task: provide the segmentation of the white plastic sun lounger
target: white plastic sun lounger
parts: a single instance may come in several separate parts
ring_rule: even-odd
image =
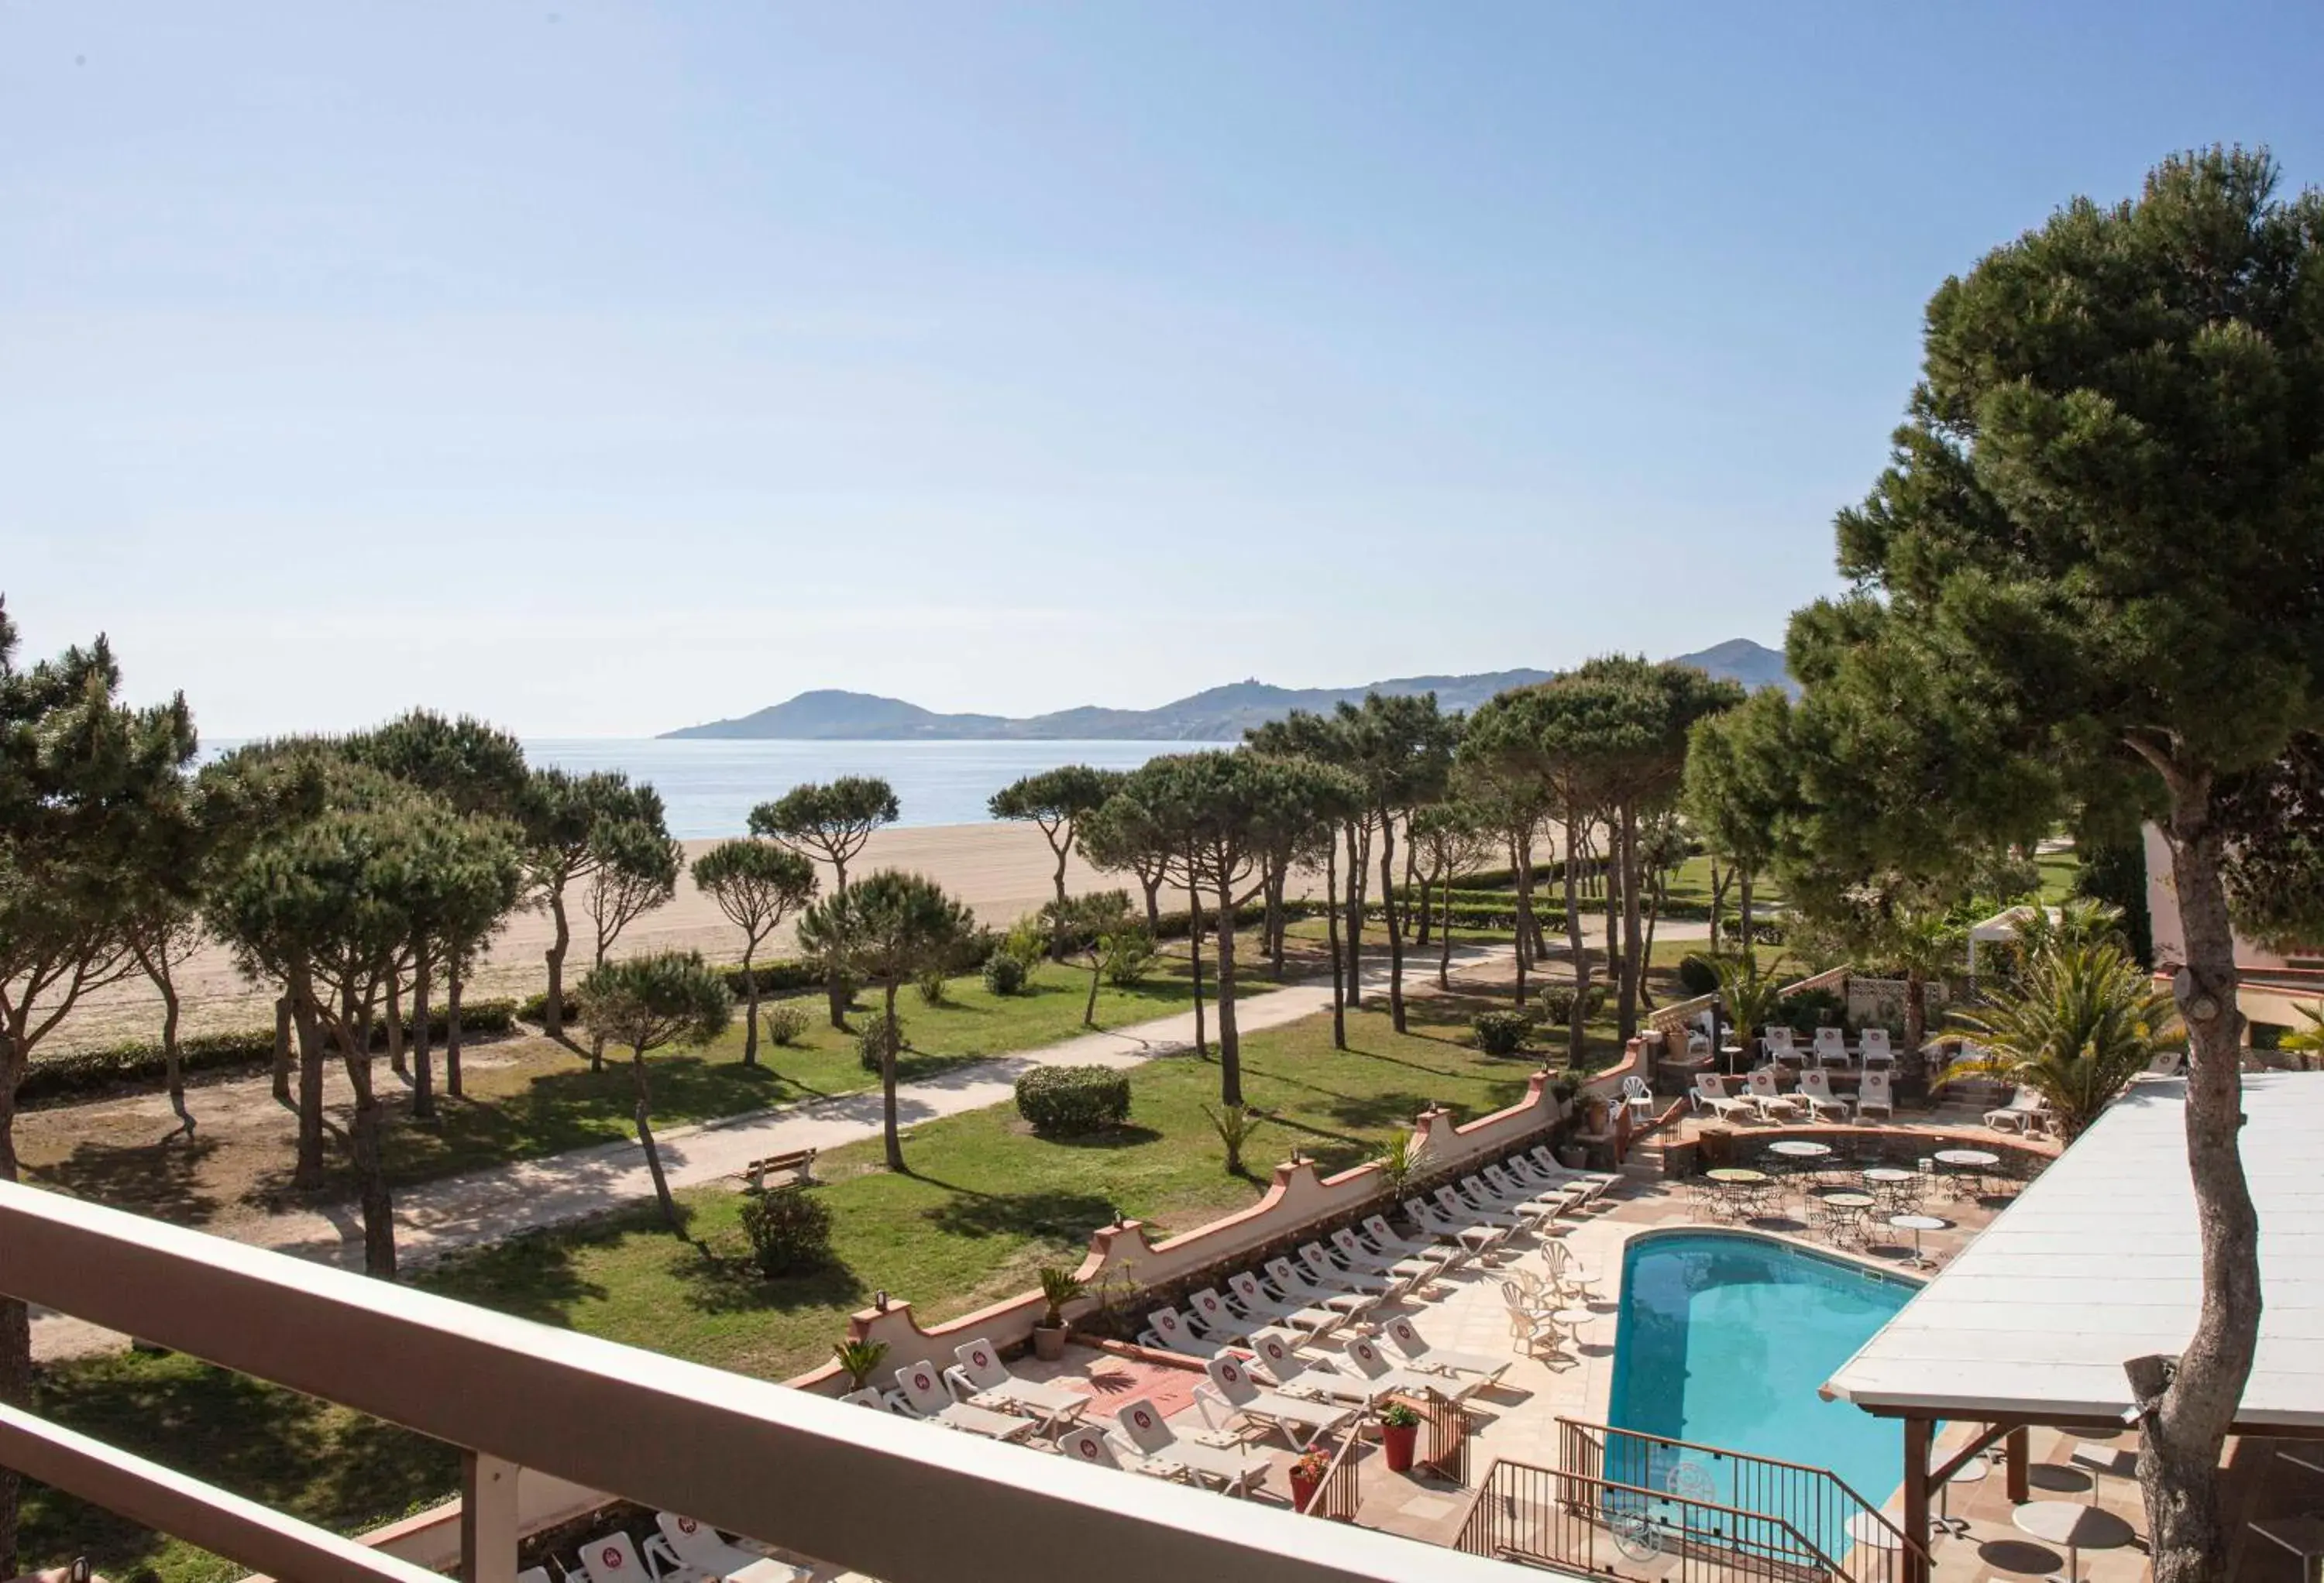
[[[1748,1118],[1754,1114],[1754,1108],[1747,1101],[1730,1097],[1726,1091],[1723,1079],[1715,1072],[1697,1072],[1689,1098],[1697,1112],[1708,1106],[1720,1121]]]
[[[1381,1293],[1325,1287],[1306,1275],[1288,1257],[1279,1256],[1268,1261],[1264,1267],[1268,1280],[1285,1299],[1302,1302],[1311,1306],[1327,1309],[1344,1316],[1342,1322],[1354,1320],[1381,1304]]]
[[[1481,1376],[1488,1384],[1499,1380],[1512,1360],[1435,1348],[1422,1338],[1409,1319],[1398,1317],[1383,1327],[1382,1334],[1413,1366],[1423,1370]]]
[[[692,1518],[660,1511],[656,1517],[661,1535],[681,1567],[731,1583],[801,1583],[811,1575],[807,1570],[740,1548],[720,1538],[715,1531]]]
[[[895,1370],[898,1390],[890,1399],[907,1415],[938,1423],[948,1428],[996,1440],[1015,1440],[1029,1433],[1037,1427],[1033,1420],[951,1400],[933,1365],[919,1362]]]
[[[1148,1313],[1149,1328],[1138,1338],[1139,1346],[1199,1358],[1213,1356],[1222,1349],[1223,1344],[1197,1335],[1183,1314],[1174,1309],[1162,1309]]]
[[[1148,1460],[1176,1465],[1197,1481],[1215,1481],[1231,1496],[1245,1495],[1264,1477],[1271,1460],[1267,1454],[1239,1447],[1209,1445],[1199,1440],[1180,1438],[1172,1431],[1150,1401],[1141,1400],[1126,1404],[1117,1415],[1117,1426]]]
[[[1193,1482],[1192,1474],[1181,1465],[1160,1458],[1148,1458],[1138,1452],[1129,1442],[1096,1425],[1080,1424],[1059,1435],[1055,1442],[1060,1453],[1074,1461],[1119,1470],[1124,1470],[1177,1482]]]
[[[1021,1379],[1001,1363],[990,1339],[980,1338],[954,1349],[960,1362],[945,1372],[956,1394],[973,1405],[1028,1413],[1038,1418],[1043,1433],[1080,1418],[1093,1398],[1057,1383]]]
[[[1313,1442],[1343,1426],[1353,1413],[1346,1407],[1259,1388],[1240,1359],[1223,1355],[1205,1364],[1208,1383],[1195,1386],[1194,1400],[1206,1422],[1213,1422],[1210,1408],[1213,1403],[1226,1413],[1228,1422],[1238,1417],[1245,1422],[1280,1431],[1296,1451],[1305,1452]]]
[[[1229,1288],[1236,1303],[1254,1330],[1271,1324],[1284,1324],[1314,1337],[1328,1333],[1346,1322],[1348,1316],[1338,1309],[1286,1296],[1279,1301],[1269,1296],[1256,1274],[1246,1271],[1229,1277]]]

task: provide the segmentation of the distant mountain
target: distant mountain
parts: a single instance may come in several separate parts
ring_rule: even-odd
[[[1251,680],[1214,687],[1148,711],[1084,706],[1028,718],[933,712],[900,700],[841,690],[814,690],[748,715],[663,732],[666,739],[925,740],[1073,740],[1234,741],[1247,730],[1298,710],[1326,711],[1341,701],[1358,702],[1370,691],[1393,695],[1434,692],[1446,711],[1469,711],[1500,692],[1552,679],[1551,671],[1518,669],[1495,673],[1395,678],[1349,688],[1286,688]],[[1780,653],[1739,638],[1698,654],[1679,657],[1679,661],[1752,687],[1790,685]]]

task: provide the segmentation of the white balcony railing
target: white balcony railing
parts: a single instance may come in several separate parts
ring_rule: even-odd
[[[1508,1576],[1503,1564],[894,1418],[761,1381],[604,1341],[17,1184],[0,1183],[0,1291],[355,1410],[460,1448],[466,1453],[464,1576],[479,1583],[509,1583],[515,1560],[514,1469],[535,1469],[897,1583],[1007,1578],[1085,1565],[1120,1583],[1456,1583]],[[0,1463],[257,1570],[306,1583],[420,1583],[432,1574],[12,1408],[0,1414]]]

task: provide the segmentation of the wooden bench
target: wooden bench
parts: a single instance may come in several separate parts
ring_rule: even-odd
[[[764,1190],[766,1177],[771,1173],[788,1173],[796,1183],[813,1183],[812,1166],[818,1152],[816,1148],[807,1147],[764,1157],[749,1163],[742,1173],[748,1191],[760,1192]]]

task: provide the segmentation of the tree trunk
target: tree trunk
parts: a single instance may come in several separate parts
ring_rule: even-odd
[[[682,1235],[682,1227],[651,1127],[650,1081],[642,1049],[633,1048],[632,1066],[634,1091],[633,1121],[663,1219],[673,1234]]]
[[[1350,822],[1348,828],[1351,862],[1348,868],[1346,908],[1348,970],[1347,996],[1349,1006],[1360,1010],[1363,998],[1361,980],[1361,947],[1367,897],[1366,885],[1370,851],[1370,833],[1360,822]]]
[[[898,1034],[895,1008],[899,981],[890,978],[884,985],[883,1022],[884,1035],[881,1042],[881,1078],[883,1095],[883,1138],[886,1167],[891,1172],[904,1174],[906,1167],[900,1148],[898,1112]]]
[[[1575,811],[1569,807],[1563,820],[1565,855],[1563,870],[1563,884],[1568,944],[1575,990],[1568,1024],[1569,1067],[1580,1068],[1586,1051],[1587,1001],[1592,976],[1587,955],[1585,932],[1578,893],[1577,864],[1574,858],[1577,819]]]
[[[1756,948],[1752,892],[1752,873],[1748,868],[1740,871],[1738,880],[1738,923],[1739,931],[1738,946],[1741,953],[1748,957],[1754,955]],[[1714,953],[1718,948],[1715,935],[1713,945]]]
[[[1157,867],[1149,873],[1144,867],[1137,870],[1144,897],[1149,934],[1158,940],[1161,927],[1159,903],[1159,893],[1165,877],[1161,869]]]
[[[746,1068],[758,1065],[760,995],[753,962],[757,936],[746,936],[746,948],[742,962],[745,985],[746,1027],[742,1062]]]
[[[1222,1103],[1226,1106],[1239,1107],[1243,1103],[1240,1080],[1239,1045],[1235,996],[1235,940],[1231,925],[1221,927],[1217,956],[1218,1044],[1220,1055]],[[1229,879],[1222,868],[1217,885],[1220,918],[1231,920],[1236,908]]]
[[[1203,920],[1199,888],[1194,882],[1190,869],[1188,888],[1189,909],[1189,940],[1195,1041],[1197,1055],[1207,1055],[1204,1011],[1201,940]]]
[[[1620,939],[1622,907],[1616,864],[1619,850],[1619,836],[1618,828],[1609,833],[1611,850],[1600,867],[1606,950],[1609,984],[1614,988],[1618,1000],[1628,971]]]
[[[172,1109],[178,1118],[183,1137],[191,1140],[197,1126],[186,1101],[181,1047],[180,1042],[180,999],[175,989],[169,960],[169,945],[165,937],[151,963],[151,974],[165,1001],[162,1034],[166,1086]]]
[[[1637,810],[1627,804],[1620,811],[1618,863],[1621,877],[1623,960],[1618,1008],[1618,1038],[1624,1045],[1637,1033],[1639,1004],[1644,975],[1643,933],[1640,893],[1642,876]]]
[[[1053,962],[1063,962],[1067,953],[1067,946],[1062,925],[1068,901],[1066,885],[1067,861],[1071,848],[1070,830],[1063,844],[1051,836],[1050,842],[1056,859],[1054,883],[1057,925],[1052,931],[1051,955]]]
[[[1393,815],[1384,809],[1381,815],[1381,840],[1379,862],[1386,934],[1389,949],[1389,1008],[1393,1029],[1400,1035],[1407,1030],[1403,989],[1404,943],[1399,921],[1399,905],[1394,880],[1395,838]]]
[[[2174,805],[2166,830],[2184,932],[2186,962],[2173,990],[2190,1037],[2184,1118],[2201,1248],[2202,1297],[2195,1330],[2167,1388],[2144,1420],[2138,1475],[2149,1517],[2154,1583],[2190,1583],[2225,1576],[2228,1536],[2221,1524],[2217,1482],[2219,1454],[2254,1363],[2262,1305],[2256,1217],[2240,1160],[2238,1132],[2243,1123],[2239,1048],[2243,1026],[2229,913],[2220,871],[2223,841],[2213,822],[2209,778],[2169,775]]]
[[[1918,967],[1907,965],[1905,979],[1904,1014],[1905,1024],[1904,1035],[1906,1048],[1914,1061],[1922,1059],[1921,1051],[1927,1036],[1925,980]]]
[[[418,1119],[432,1118],[436,1114],[429,998],[431,989],[432,960],[424,949],[415,955],[411,997],[412,1024],[410,1057],[413,1081],[411,1116]]]
[[[1520,837],[1511,842],[1516,871],[1515,963],[1515,1004],[1521,1008],[1526,1004],[1527,995],[1526,968],[1532,943],[1533,887],[1534,879],[1528,842]]]
[[[0,1294],[0,1402],[25,1410],[31,1407],[32,1364],[28,1304],[21,1299]],[[13,1135],[17,1088],[25,1064],[14,1052],[13,1037],[0,1030],[0,1179],[13,1183],[21,1178]],[[16,1576],[21,1479],[15,1472],[0,1465],[0,1577]]]
[[[1416,867],[1418,843],[1412,839],[1408,828],[1405,853],[1403,887],[1398,894],[1398,908],[1397,916],[1402,925],[1408,928],[1411,922],[1409,901],[1410,893],[1418,884]],[[1425,944],[1425,940],[1417,943]]]
[[[1284,973],[1284,934],[1285,925],[1283,897],[1286,863],[1271,860],[1262,884],[1265,905],[1263,929],[1271,978],[1279,980]]]
[[[343,1006],[340,1035],[342,1059],[355,1097],[350,1137],[364,1227],[364,1273],[371,1277],[392,1281],[396,1275],[396,1255],[392,1198],[385,1169],[383,1141],[383,1113],[371,1080],[371,1017]]]
[[[1094,1013],[1103,966],[1103,953],[1099,945],[1093,942],[1091,949],[1091,977],[1084,1013],[1084,1026],[1095,1028]]]
[[[465,946],[456,944],[448,953],[447,978],[445,1067],[446,1089],[449,1095],[457,1098],[463,1094],[461,1062],[463,1033],[461,1022],[462,996],[464,986],[463,957]]]
[[[410,1079],[410,1073],[407,1060],[405,1019],[402,1011],[401,989],[399,974],[392,971],[387,978],[385,993],[387,1048],[392,1070],[397,1076]]]
[[[288,995],[278,996],[275,1004],[275,1042],[272,1070],[272,1093],[276,1101],[287,1107],[293,1105],[291,1084],[292,1062],[291,1052],[292,1020],[291,1001]]]
[[[1665,883],[1659,870],[1654,870],[1654,877],[1646,890],[1644,940],[1640,953],[1639,1001],[1642,1012],[1652,1012],[1657,1008],[1644,964],[1651,963],[1660,910],[1665,900]]]
[[[1453,942],[1449,923],[1439,929],[1438,943],[1440,952],[1437,975],[1440,989],[1449,991],[1449,968]]]
[[[293,1012],[299,1041],[299,1133],[293,1187],[309,1192],[322,1188],[325,1176],[323,1081],[327,1054],[316,1019],[311,984],[302,975],[293,992]]]
[[[1335,1049],[1346,1050],[1345,995],[1340,922],[1337,862],[1338,843],[1336,838],[1326,842],[1326,919],[1333,981],[1333,1045]]]
[[[548,977],[544,1018],[545,1032],[551,1039],[564,1042],[563,969],[571,937],[561,886],[550,893],[549,901],[554,930],[552,943],[545,955]]]

